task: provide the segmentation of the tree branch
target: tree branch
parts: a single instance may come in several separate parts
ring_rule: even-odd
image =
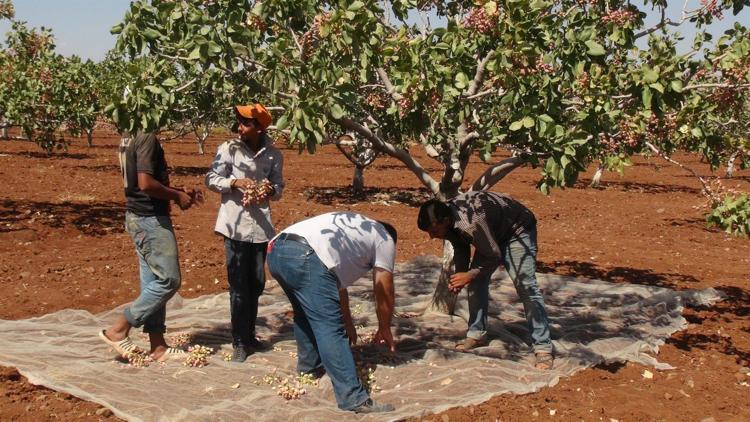
[[[413,159],[407,151],[397,148],[392,144],[383,140],[374,134],[370,129],[347,117],[343,117],[340,119],[331,118],[332,121],[349,130],[353,131],[367,139],[375,145],[377,149],[399,160],[405,164],[433,194],[438,194],[440,190],[439,185],[416,160]]]
[[[394,100],[399,101],[404,97],[401,94],[396,92],[394,87],[391,82],[384,68],[377,68],[376,71],[378,75],[386,89],[388,93]]]
[[[197,77],[196,77],[179,87],[174,90],[175,93],[178,93],[188,88],[196,82],[197,82]]]
[[[704,178],[698,174],[695,170],[680,163],[676,161],[670,157],[665,153],[649,142],[645,142],[645,145],[653,152],[665,160],[673,164],[678,166],[684,170],[690,173],[697,178],[700,182],[702,186],[702,192],[707,198],[712,198],[712,190]]]
[[[684,91],[695,89],[708,88],[750,88],[750,83],[740,84],[718,83],[706,83],[702,84],[689,85],[683,88],[683,92]]]
[[[479,89],[482,85],[484,78],[484,74],[487,63],[495,56],[495,52],[491,51],[482,59],[478,60],[476,73],[474,77],[467,90],[465,94],[466,97],[470,97],[476,94]]]
[[[475,191],[487,190],[496,184],[514,169],[525,163],[525,160],[520,156],[512,156],[489,168],[472,184],[470,190]]]

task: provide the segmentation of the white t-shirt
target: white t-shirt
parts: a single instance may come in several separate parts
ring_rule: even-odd
[[[326,267],[334,272],[338,278],[342,288],[346,288],[375,267],[383,269],[393,273],[395,260],[395,243],[383,225],[374,220],[353,212],[331,212],[304,220],[285,229],[280,233],[292,233],[304,237]]]

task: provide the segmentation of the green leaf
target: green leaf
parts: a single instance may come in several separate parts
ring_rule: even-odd
[[[547,123],[553,123],[554,121],[554,119],[550,116],[547,114],[542,114],[538,116],[538,118],[539,120],[544,122]]]
[[[643,104],[646,109],[651,109],[651,105],[652,95],[651,89],[647,87],[645,87],[642,93],[642,100]]]
[[[289,123],[289,121],[287,115],[285,115],[287,114],[283,115],[277,120],[276,125],[277,130],[281,131],[282,130],[286,129]]]
[[[200,47],[198,46],[196,46],[191,52],[188,56],[188,60],[199,60],[201,57]]]
[[[548,6],[548,2],[541,0],[533,0],[530,5],[531,10],[538,10],[544,8]]]
[[[650,84],[649,86],[655,90],[661,93],[664,93],[664,87],[661,83],[657,82]]]
[[[698,138],[702,138],[703,136],[703,131],[698,127],[696,127],[691,130],[691,134],[695,137]]]
[[[355,12],[362,8],[365,5],[364,2],[358,0],[358,1],[353,2],[347,9],[350,11]]]
[[[520,130],[523,126],[523,119],[519,120],[518,120],[512,123],[511,124],[509,128],[511,131],[515,131]]]
[[[522,121],[523,127],[528,128],[533,128],[535,123],[533,118],[528,116],[527,116],[522,119]]]
[[[681,93],[683,89],[683,84],[681,80],[673,80],[670,85],[672,90],[678,93]]]
[[[160,33],[152,28],[148,28],[142,31],[143,36],[150,41],[152,41],[158,38],[160,34]]]
[[[606,52],[603,46],[595,41],[593,40],[589,40],[585,42],[585,44],[588,48],[587,54],[591,56],[601,56],[605,54]]]
[[[643,74],[642,72],[643,77],[643,81],[646,83],[653,83],[659,80],[659,74],[656,70],[649,68],[651,67],[644,67]]]
[[[335,104],[331,106],[331,114],[334,118],[335,119],[341,119],[344,115],[344,110],[337,104]]]
[[[459,89],[463,89],[467,87],[469,83],[469,79],[467,75],[462,72],[459,72],[455,77],[455,81],[454,85]]]

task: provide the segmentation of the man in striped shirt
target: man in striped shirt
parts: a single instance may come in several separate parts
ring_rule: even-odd
[[[454,259],[456,271],[450,278],[449,289],[458,294],[465,286],[468,292],[469,308],[469,327],[466,340],[456,346],[460,350],[468,350],[487,345],[487,319],[490,276],[502,261],[523,304],[536,358],[536,366],[540,369],[551,369],[553,362],[553,352],[548,321],[543,298],[535,277],[537,248],[536,220],[532,212],[520,203],[505,195],[486,191],[472,191],[460,195],[446,202],[431,199],[421,206],[418,218],[418,229],[428,232],[431,238],[450,240],[455,252]],[[472,244],[475,250],[473,260],[470,256]]]

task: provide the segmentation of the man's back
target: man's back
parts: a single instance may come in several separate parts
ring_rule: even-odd
[[[325,265],[337,275],[342,287],[347,287],[375,266],[393,272],[395,257],[395,243],[381,223],[356,213],[350,212],[331,212],[307,219],[286,228],[283,232],[296,234],[305,238],[310,246]]]
[[[453,211],[456,220],[454,226],[461,234],[469,239],[484,254],[499,256],[499,248],[497,243],[505,243],[512,237],[535,225],[536,220],[532,212],[521,203],[503,194],[485,191],[471,191],[460,195],[449,201],[448,204]]]

